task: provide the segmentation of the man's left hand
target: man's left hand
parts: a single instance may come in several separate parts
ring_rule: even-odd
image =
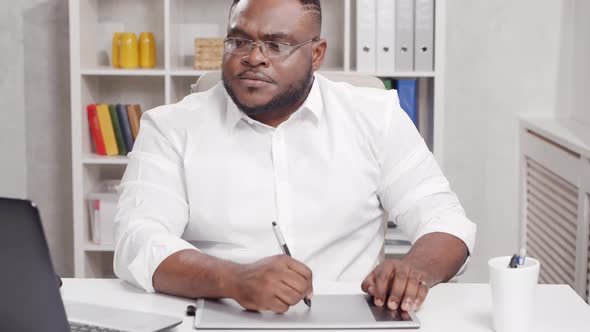
[[[419,310],[428,292],[430,285],[427,273],[418,269],[407,262],[395,259],[388,259],[380,264],[366,277],[361,286],[363,291],[373,296],[375,305],[382,306],[386,304],[389,309],[396,310],[401,304],[401,310],[406,311],[415,311]]]

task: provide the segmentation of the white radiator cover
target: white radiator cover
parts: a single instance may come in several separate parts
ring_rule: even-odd
[[[536,257],[542,261],[543,267],[540,272],[539,279],[540,283],[556,283],[574,285],[575,280],[576,236],[576,231],[578,207],[578,188],[544,167],[532,159],[526,157],[526,245],[529,256]]]
[[[522,118],[520,127],[521,169],[521,196],[520,200],[521,210],[520,245],[527,248],[527,255],[537,258],[542,262],[539,278],[540,283],[568,284],[582,297],[590,303],[590,162],[590,128],[579,140],[580,125],[568,121],[553,119],[540,119]]]

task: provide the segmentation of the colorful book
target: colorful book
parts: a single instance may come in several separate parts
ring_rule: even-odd
[[[97,111],[95,104],[88,104],[87,107],[87,111],[90,130],[92,135],[96,153],[99,155],[106,155],[106,150],[105,145],[101,131]]]
[[[119,155],[125,156],[127,154],[127,150],[124,143],[122,131],[120,126],[118,117],[115,105],[108,105],[112,123],[119,153]]]
[[[116,108],[117,114],[125,145],[128,152],[131,152],[134,143],[133,134],[131,130],[130,124],[126,109],[124,105],[118,104],[117,103]]]
[[[141,114],[140,106],[138,105],[127,105],[127,108],[128,116],[132,131],[134,139],[134,140],[138,138],[137,137],[139,130]]]
[[[383,79],[384,87],[385,85],[386,90],[390,90],[393,89],[393,83],[392,79]]]
[[[100,127],[105,145],[106,155],[112,156],[113,155],[118,155],[118,149],[115,136],[111,118],[108,105],[104,104],[99,104],[96,106],[98,115]]]
[[[416,126],[418,128],[417,109],[417,81],[414,79],[405,79],[403,80],[398,80],[397,85],[397,90],[401,108],[406,112]]]
[[[141,126],[141,119],[143,112],[142,114],[141,106],[138,104],[134,104],[136,105],[133,105],[138,118],[139,119],[138,132],[139,133]]]

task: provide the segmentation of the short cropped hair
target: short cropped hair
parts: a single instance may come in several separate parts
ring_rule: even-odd
[[[305,11],[309,12],[309,14],[313,15],[313,19],[315,20],[318,25],[318,26],[321,31],[322,19],[322,13],[320,0],[299,0],[299,1],[304,8]],[[231,7],[230,12],[240,1],[241,0],[234,0]]]

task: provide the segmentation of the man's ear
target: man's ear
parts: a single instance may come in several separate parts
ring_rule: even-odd
[[[312,57],[312,68],[314,71],[318,71],[323,63],[325,58],[325,55],[327,47],[327,42],[325,39],[321,39],[316,42],[314,42]]]

